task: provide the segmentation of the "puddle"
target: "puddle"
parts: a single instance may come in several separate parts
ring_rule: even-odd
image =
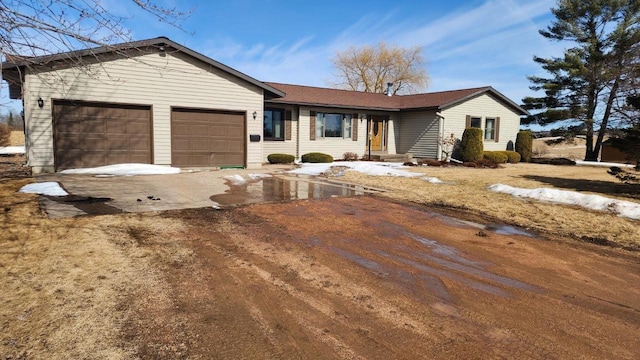
[[[372,260],[367,259],[347,251],[338,248],[332,247],[327,247],[330,251],[342,257],[358,264],[372,271],[377,274],[385,277],[389,276],[389,272],[386,271],[382,265]]]
[[[445,245],[441,244],[434,240],[424,238],[418,235],[405,231],[405,235],[422,244],[426,246],[431,249],[432,253],[436,254],[441,255],[453,261],[463,264],[476,267],[480,266],[480,264],[474,261],[465,258],[460,255],[457,249],[450,246]]]
[[[434,276],[446,278],[462,283],[470,287],[483,292],[505,298],[509,298],[510,296],[506,291],[496,286],[491,285],[468,279],[461,276],[442,269],[437,268],[411,260],[406,258],[393,255],[385,252],[377,251],[377,254],[394,260],[400,263],[411,266],[413,268],[419,270],[424,273]]]
[[[209,198],[221,206],[226,206],[255,203],[310,199],[324,199],[334,197],[345,197],[363,195],[371,191],[359,186],[323,183],[314,181],[313,182],[302,180],[288,179],[277,177],[269,177],[265,178],[258,178],[242,184],[238,184],[228,183],[229,189],[226,193],[214,195]]]
[[[506,225],[501,226],[497,225],[487,225],[486,229],[494,232],[501,235],[517,235],[529,237],[536,238],[537,236],[517,227]]]
[[[336,254],[365,268],[380,276],[387,278],[393,278],[396,284],[401,285],[401,288],[417,297],[416,286],[424,288],[431,296],[440,300],[447,302],[451,302],[451,296],[442,281],[436,277],[425,274],[420,274],[416,275],[399,269],[392,270],[388,269],[378,262],[365,258],[348,251],[334,247],[328,247],[327,249]]]
[[[458,219],[445,215],[434,213],[436,217],[446,224],[458,227],[464,226],[468,226],[484,230],[488,230],[500,235],[508,235],[524,236],[533,238],[537,238],[537,236],[521,228],[515,226],[494,224],[485,225],[475,222]]]
[[[87,215],[100,215],[119,214],[124,212],[121,209],[105,204],[113,199],[109,198],[100,198],[80,196],[76,195],[58,196],[45,196],[44,197],[53,202],[71,206],[83,212]]]

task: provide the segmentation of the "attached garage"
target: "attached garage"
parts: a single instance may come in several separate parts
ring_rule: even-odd
[[[171,115],[171,134],[172,166],[183,167],[244,167],[246,163],[246,149],[245,142],[246,126],[245,113],[213,110],[178,108],[173,108]]]
[[[260,168],[264,160],[262,135],[264,100],[285,96],[282,91],[163,37],[35,58],[31,57],[10,56],[1,65],[2,79],[8,81],[11,97],[23,99],[25,126],[25,142],[27,162],[34,173],[49,172],[71,168],[82,168],[121,163],[143,163],[181,167],[233,167]]]
[[[54,152],[55,166],[56,170],[100,166],[122,163],[152,163],[152,134],[151,107],[147,106],[116,104],[109,103],[54,100],[53,105]]]

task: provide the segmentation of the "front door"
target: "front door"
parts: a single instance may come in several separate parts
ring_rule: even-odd
[[[369,137],[371,140],[371,151],[384,151],[384,134],[385,122],[383,118],[374,117],[371,122],[369,132],[370,130]]]

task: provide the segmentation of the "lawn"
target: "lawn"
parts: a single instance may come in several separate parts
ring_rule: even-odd
[[[518,164],[507,164],[498,169],[481,169],[452,166],[446,167],[416,167],[411,170],[442,180],[445,184],[434,184],[418,178],[405,178],[373,177],[354,172],[345,172],[341,180],[357,183],[388,190],[384,195],[393,199],[439,208],[464,217],[469,216],[478,217],[486,221],[503,223],[519,226],[543,235],[597,243],[634,250],[640,250],[640,231],[637,220],[632,220],[620,217],[614,214],[590,210],[575,206],[560,205],[539,201],[523,199],[490,191],[487,186],[498,183],[523,188],[553,188],[597,195],[640,203],[640,186],[623,184],[607,173],[607,167],[569,166],[556,166],[520,163]]]

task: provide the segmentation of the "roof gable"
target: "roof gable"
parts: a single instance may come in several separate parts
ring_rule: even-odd
[[[126,51],[133,49],[139,49],[151,47],[158,48],[158,52],[162,48],[166,49],[171,48],[186,54],[206,64],[230,74],[262,89],[267,92],[266,97],[271,98],[280,97],[286,95],[281,91],[230,67],[175,42],[166,37],[155,38],[125,43],[82,50],[61,53],[36,57],[25,58],[15,61],[11,61],[11,55],[7,55],[8,61],[2,63],[2,71],[25,67],[31,65],[44,65],[52,62],[65,61],[69,61],[75,64],[79,64],[82,58],[89,57],[95,57],[106,54],[112,53],[127,56]]]

